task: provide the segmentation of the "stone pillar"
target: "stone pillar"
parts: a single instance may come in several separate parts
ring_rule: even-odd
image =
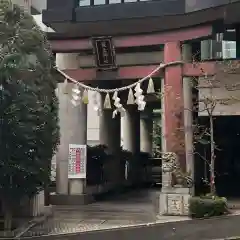
[[[136,107],[137,106],[128,106],[126,110],[126,114],[125,116],[121,118],[121,133],[123,141],[123,149],[130,151],[133,153],[135,153],[139,152],[140,148],[140,116],[139,112]]]
[[[176,167],[177,160],[178,156],[174,153],[170,152],[165,152],[162,156],[162,187],[159,200],[159,214],[162,215],[170,215],[177,216],[175,215],[183,216],[187,216],[189,213],[189,205],[190,193],[189,188],[184,187],[175,185],[174,187],[173,184],[173,171]]]
[[[68,143],[69,145],[68,137],[67,126],[66,122],[68,121],[68,114],[66,114],[68,108],[69,102],[69,97],[67,94],[63,94],[64,88],[64,84],[60,83],[58,85],[59,113],[59,117],[60,135],[60,143],[57,154],[56,155],[56,190],[57,194],[68,194]]]
[[[173,152],[178,155],[180,164],[182,169],[185,170],[186,163],[185,162],[185,152],[184,141],[185,143],[184,134],[184,121],[183,116],[184,112],[183,103],[182,68],[180,63],[179,65],[170,66],[165,68],[164,89],[164,105],[165,117],[164,122],[166,142],[166,152]],[[182,58],[181,53],[181,47],[179,42],[169,42],[165,44],[164,51],[164,63],[167,63],[177,61],[181,61]]]
[[[72,106],[73,105],[69,106],[69,110],[70,110],[68,115],[73,119],[70,120],[72,120],[69,127],[69,135],[70,133],[69,140],[69,144],[77,144],[86,145],[87,143],[87,105],[82,102],[81,101],[81,105],[76,107]],[[86,182],[86,179],[69,179],[69,194],[71,195],[75,195],[84,194]],[[73,86],[72,84],[71,89]]]
[[[102,114],[100,117],[100,124],[99,134],[100,144],[108,146],[109,153],[111,154],[115,152],[115,153],[120,149],[121,141],[121,131],[120,118],[119,114],[116,118],[112,118],[112,109],[103,109]],[[102,95],[102,104],[104,101],[105,95]]]
[[[69,144],[86,144],[87,136],[87,105],[81,103],[80,106],[74,107],[71,103],[71,90],[74,84],[68,83],[68,94],[65,93],[65,87],[63,83],[59,83],[58,86],[59,110],[60,128],[60,132],[61,136],[59,149],[57,153],[56,160],[57,169],[56,174],[57,194],[67,195],[68,193],[73,194],[82,194],[84,190],[85,180],[83,179],[70,180],[68,183],[68,162]],[[77,54],[56,54],[56,65],[61,69],[71,69],[78,68]],[[69,189],[67,188],[69,183]]]
[[[183,89],[184,109],[184,119],[185,139],[186,160],[186,168],[187,172],[190,172],[191,174],[192,179],[194,179],[194,154],[193,149],[194,151],[193,132],[193,101],[192,90],[193,84],[192,79],[188,77],[184,77],[183,80]],[[182,49],[183,59],[184,62],[191,62],[192,58],[192,52],[191,45],[188,44],[184,44]]]
[[[204,60],[211,59],[212,57],[212,40],[208,39],[209,40],[205,40],[201,41],[201,59]]]
[[[112,119],[113,109],[105,109],[103,107],[106,94],[102,94],[101,98],[102,108],[102,113],[99,119],[99,136],[100,144],[108,146],[108,154],[112,155],[111,159],[104,164],[103,171],[103,177],[108,181],[104,183],[103,189],[108,189],[110,190],[116,188],[117,184],[122,183],[122,177],[123,171],[121,168],[121,160],[119,157],[119,153],[121,145],[121,129],[120,114],[113,118]]]
[[[148,117],[147,115],[146,118],[141,118],[140,121],[140,151],[142,152],[146,152],[152,154],[153,142],[153,135],[152,137],[153,131],[153,122],[148,113]],[[148,111],[149,112],[150,114],[150,111]]]

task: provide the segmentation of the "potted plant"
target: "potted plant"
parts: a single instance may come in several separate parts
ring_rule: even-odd
[[[224,215],[229,213],[229,210],[227,204],[227,199],[223,197],[219,197],[211,194],[206,194],[208,195],[201,196],[191,197],[189,201],[189,212],[191,217],[194,218],[207,218],[215,216],[219,216]]]

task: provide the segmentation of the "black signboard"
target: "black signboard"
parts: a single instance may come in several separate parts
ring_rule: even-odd
[[[105,70],[116,69],[116,59],[115,52],[111,37],[95,37],[91,39],[93,40],[92,41],[94,52],[96,64],[96,67],[100,70]]]

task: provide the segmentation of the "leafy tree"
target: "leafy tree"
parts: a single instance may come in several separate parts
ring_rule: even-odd
[[[13,4],[8,0],[0,0],[0,99],[0,195],[5,216],[5,230],[11,230],[12,214],[15,206],[24,197],[31,197],[46,187],[50,182],[50,163],[59,142],[58,111],[58,102],[55,92],[56,84],[56,79],[54,75],[54,61],[48,44],[44,35],[34,21],[32,17],[26,13],[17,5]]]

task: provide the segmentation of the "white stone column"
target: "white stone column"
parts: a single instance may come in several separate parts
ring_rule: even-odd
[[[183,80],[183,89],[184,109],[184,119],[185,137],[185,141],[186,161],[186,171],[191,172],[191,176],[194,180],[194,154],[193,149],[194,151],[193,134],[193,111],[192,92],[192,88],[193,84],[192,79],[188,77],[184,77]],[[184,44],[183,47],[182,51],[183,55],[183,62],[187,62],[191,61],[192,55],[191,45]]]
[[[75,144],[86,145],[87,143],[87,105],[82,102],[80,106],[74,107],[72,104],[69,108],[69,115],[70,115],[72,119],[71,124],[69,127],[69,135],[70,133],[69,140],[69,144]],[[85,189],[86,181],[86,179],[69,179],[69,194],[72,195],[79,194],[83,194]]]
[[[68,181],[68,162],[69,144],[86,144],[87,140],[87,105],[81,102],[80,106],[74,107],[71,103],[71,90],[74,84],[68,83],[68,94],[65,94],[64,83],[59,83],[58,87],[59,109],[60,131],[61,136],[59,149],[57,153],[57,158],[56,162],[57,168],[56,176],[57,192],[59,194],[82,194],[84,191],[85,183],[85,179],[77,179]],[[77,54],[56,54],[56,65],[61,69],[74,69],[78,68],[78,63]]]
[[[123,141],[123,149],[130,151],[133,153],[135,153],[139,152],[140,148],[140,116],[139,112],[136,107],[137,106],[128,106],[126,110],[126,114],[125,116],[121,118],[121,134]]]
[[[100,126],[99,130],[99,134],[100,144],[105,145],[107,146],[110,154],[116,152],[120,149],[121,141],[121,131],[120,118],[119,114],[116,118],[112,118],[112,109],[104,109],[102,110],[102,114],[100,117],[100,121],[99,126]],[[102,106],[104,101],[105,95],[102,95]]]
[[[140,121],[140,151],[145,152],[152,154],[153,142],[153,135],[152,137],[153,131],[153,122],[149,115],[150,113],[150,111],[148,111],[148,116],[145,117],[147,118],[141,118]]]
[[[211,59],[212,57],[212,40],[208,39],[210,40],[205,40],[201,41],[201,59],[204,60]]]
[[[68,143],[69,145],[68,137],[67,126],[66,122],[68,121],[67,111],[69,103],[69,96],[64,94],[63,95],[64,88],[64,84],[60,83],[58,85],[59,113],[59,117],[60,135],[60,144],[58,150],[56,154],[56,192],[59,194],[68,194]]]

